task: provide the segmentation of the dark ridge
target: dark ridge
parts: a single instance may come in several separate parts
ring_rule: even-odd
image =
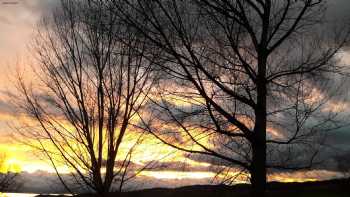
[[[156,188],[120,193],[110,193],[104,197],[249,197],[250,184],[239,184],[234,186],[220,185],[199,185],[187,186],[176,188]],[[337,179],[335,180],[310,182],[296,183],[289,183],[271,182],[268,184],[267,195],[269,197],[350,197],[350,179]],[[75,197],[96,197],[99,195],[93,194],[80,194]],[[51,197],[48,195],[40,195],[37,197]]]

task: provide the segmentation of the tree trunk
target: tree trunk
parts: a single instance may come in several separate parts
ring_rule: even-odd
[[[98,194],[99,196],[103,196],[105,192],[103,182],[101,178],[102,177],[101,175],[101,171],[100,173],[101,168],[96,161],[91,164],[95,166],[94,168],[93,166],[93,183],[95,187],[94,189]]]
[[[114,171],[116,155],[114,151],[112,150],[110,150],[109,155],[107,161],[106,167],[106,171],[104,185],[104,190],[108,192],[109,192],[114,178]]]
[[[264,106],[263,109],[258,109],[256,115],[256,121],[253,138],[252,143],[252,159],[250,172],[251,176],[251,184],[252,188],[251,195],[253,197],[265,197],[267,179],[266,181],[266,111]]]
[[[253,137],[251,142],[252,148],[252,160],[250,168],[251,180],[251,184],[252,188],[251,195],[253,197],[265,197],[266,185],[267,182],[266,177],[266,119],[267,121],[266,112],[266,100],[263,98],[259,98],[264,101],[262,101],[263,105],[257,108],[256,113],[256,120]],[[266,97],[266,91],[265,93],[265,99]]]
[[[266,145],[260,144],[253,144],[253,155],[250,173],[251,175],[251,196],[254,197],[265,197],[267,179],[266,181]]]
[[[267,57],[264,55],[260,55],[259,58],[258,73],[256,85],[257,85],[257,104],[255,110],[255,121],[254,132],[251,140],[252,152],[252,159],[250,172],[251,176],[251,187],[252,185],[251,196],[254,197],[264,197],[265,195],[267,182],[266,177],[266,138],[267,116],[267,104],[266,99],[267,95],[266,80],[266,67]],[[264,54],[262,51],[260,54]]]

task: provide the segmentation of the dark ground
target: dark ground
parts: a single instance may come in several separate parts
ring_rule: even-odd
[[[220,185],[215,186],[211,185],[199,185],[182,187],[173,189],[159,188],[149,189],[122,193],[120,196],[116,193],[112,193],[107,197],[249,197],[249,185],[243,184],[241,185],[230,186]],[[279,183],[275,182],[269,183],[268,188],[268,197],[350,197],[350,179],[338,179],[340,180],[335,180],[315,182],[295,183]],[[83,194],[76,197],[93,197],[96,195],[87,194]]]

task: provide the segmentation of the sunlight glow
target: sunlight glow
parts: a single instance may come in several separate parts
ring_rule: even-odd
[[[144,171],[140,173],[142,174],[140,175],[152,177],[158,179],[200,179],[211,178],[215,176],[215,173],[211,172],[190,172],[172,171]]]

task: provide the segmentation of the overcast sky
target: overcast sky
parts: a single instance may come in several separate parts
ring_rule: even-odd
[[[43,14],[48,13],[58,2],[58,0],[0,0],[0,83],[0,93],[8,90],[12,88],[11,77],[19,67],[23,69],[29,66],[34,62],[28,49],[37,24]],[[329,0],[329,4],[328,15],[338,19],[344,24],[350,25],[350,0]],[[0,152],[1,150],[1,144],[7,144],[9,143],[5,135],[9,130],[7,124],[14,119],[11,112],[12,108],[5,100],[0,97]],[[350,155],[350,129],[348,128],[338,129],[330,139],[336,146],[336,148],[342,149],[346,153]],[[350,50],[343,53],[342,64],[350,65]],[[18,149],[14,149],[12,154],[20,154],[24,157],[28,155],[27,150]],[[345,109],[348,110],[346,114],[350,114],[350,109]],[[28,157],[28,162],[34,158]]]

